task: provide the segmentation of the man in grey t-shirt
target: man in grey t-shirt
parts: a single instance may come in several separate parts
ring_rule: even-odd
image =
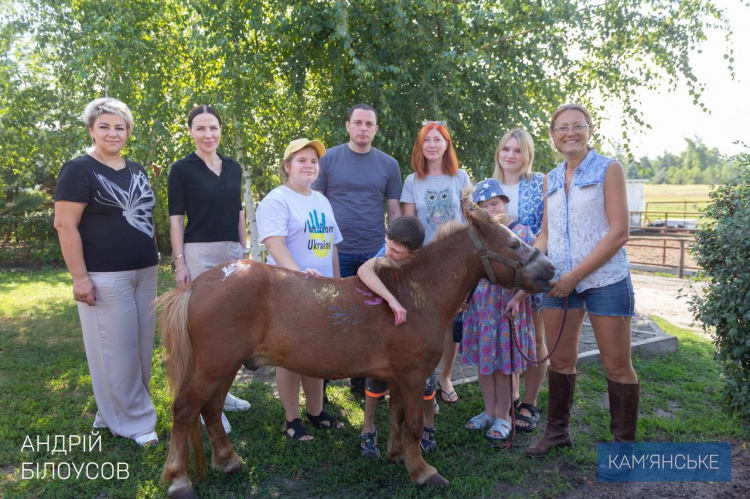
[[[346,128],[351,139],[348,143],[330,148],[320,160],[319,178],[313,183],[312,188],[324,194],[330,202],[344,240],[337,245],[341,277],[354,276],[361,265],[375,255],[383,245],[385,234],[384,201],[387,206],[389,222],[393,221],[401,215],[400,199],[402,186],[400,170],[396,159],[371,146],[378,129],[376,109],[366,104],[356,104],[350,108]],[[364,392],[364,378],[352,378],[351,383],[355,390]]]
[[[320,161],[320,173],[312,188],[324,194],[330,202],[344,239],[338,246],[341,277],[354,276],[361,265],[376,254],[383,245],[385,233],[384,202],[387,206],[389,222],[393,221],[401,215],[400,198],[402,186],[400,170],[396,159],[371,146],[377,131],[377,114],[374,108],[366,104],[357,104],[350,109],[346,128],[350,136],[350,142],[328,149]]]

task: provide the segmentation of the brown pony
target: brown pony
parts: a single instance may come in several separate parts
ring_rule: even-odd
[[[387,453],[389,460],[405,462],[410,478],[418,484],[441,485],[449,483],[423,459],[418,443],[423,429],[422,400],[425,379],[435,368],[442,354],[444,331],[470,290],[483,277],[497,278],[498,283],[511,286],[517,282],[528,291],[546,290],[555,271],[552,264],[503,226],[477,219],[465,210],[468,223],[459,230],[424,247],[400,265],[378,269],[379,276],[408,311],[408,321],[396,328],[391,310],[381,298],[369,291],[357,277],[342,279],[323,278],[247,260],[231,261],[205,272],[190,285],[173,291],[159,299],[162,307],[161,329],[167,354],[169,384],[174,393],[172,438],[162,480],[170,483],[169,495],[194,496],[188,476],[189,439],[195,451],[196,473],[202,477],[206,467],[198,416],[204,417],[212,450],[212,467],[228,473],[239,469],[244,463],[233,450],[220,421],[223,401],[241,365],[253,370],[266,365],[281,366],[307,376],[331,379],[371,376],[390,382],[391,429]],[[482,262],[481,255],[489,255],[492,260]]]

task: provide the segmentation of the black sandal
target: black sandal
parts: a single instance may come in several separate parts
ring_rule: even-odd
[[[526,416],[519,413],[516,417],[517,421],[515,427],[518,432],[528,433],[533,431],[536,429],[541,418],[541,411],[538,407],[525,403],[521,403],[519,407],[519,412],[522,408],[528,410],[531,414],[531,416]],[[518,420],[524,421],[530,424],[527,426],[518,426]]]
[[[288,438],[299,441],[300,439],[308,435],[307,428],[303,424],[301,418],[297,418],[292,421],[286,421],[286,429],[285,434]],[[293,434],[289,434],[289,430],[293,430],[295,432]],[[301,440],[302,441],[309,441],[313,439],[308,439],[306,440]]]
[[[339,429],[343,427],[343,423],[339,426],[339,421],[331,415],[324,410],[317,416],[313,416],[308,412],[306,412],[306,418],[311,424],[317,428],[326,429],[328,430],[333,429]]]
[[[424,426],[422,437],[420,441],[420,447],[423,451],[428,452],[432,452],[436,451],[438,446],[435,437],[436,429]]]

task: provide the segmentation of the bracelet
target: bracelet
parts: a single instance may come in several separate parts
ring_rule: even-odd
[[[90,277],[87,276],[85,279],[78,281],[80,282],[75,282],[74,280],[73,284],[74,286],[77,285],[81,284],[87,281],[88,280],[90,280]]]
[[[183,258],[183,256],[185,255],[181,254],[173,258],[172,259],[172,263],[175,263],[178,259]]]

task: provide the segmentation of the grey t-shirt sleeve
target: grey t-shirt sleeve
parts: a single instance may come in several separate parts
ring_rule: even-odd
[[[389,162],[388,169],[388,180],[385,192],[386,199],[399,199],[402,192],[402,187],[401,174],[398,163],[397,161],[393,160]]]
[[[406,179],[404,183],[402,193],[401,192],[400,202],[405,203],[410,203],[415,204],[416,202],[414,196],[414,190],[415,174],[411,173]]]
[[[328,179],[328,171],[329,163],[324,155],[324,157],[320,159],[319,166],[319,173],[318,177],[311,186],[311,189],[320,192],[325,195],[327,187]]]

